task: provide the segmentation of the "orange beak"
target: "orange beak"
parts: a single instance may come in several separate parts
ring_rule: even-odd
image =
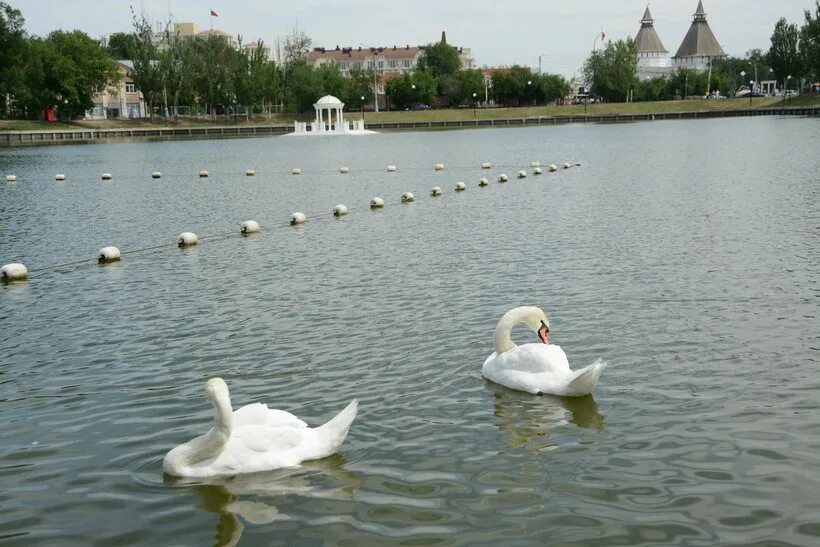
[[[540,340],[545,344],[549,344],[548,332],[550,332],[548,327],[542,321],[542,326],[538,329],[537,334]]]

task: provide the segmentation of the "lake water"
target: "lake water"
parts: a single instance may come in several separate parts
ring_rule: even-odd
[[[391,134],[354,138],[290,138],[126,143],[0,150],[0,175],[17,174],[16,184],[0,183],[0,263],[25,262],[30,280],[0,288],[0,543],[12,545],[222,545],[417,544],[462,545],[772,544],[817,545],[820,540],[820,209],[820,126],[816,119],[765,118]],[[184,484],[163,477],[160,462],[168,449],[208,430],[213,417],[202,384],[217,374],[227,380],[235,407],[258,401],[293,412],[316,426],[357,396],[361,411],[339,455],[301,467],[211,484]],[[562,399],[516,393],[485,381],[479,374],[500,315],[518,305],[539,305],[551,315],[552,341],[563,346],[576,369],[602,356],[609,364],[593,397]],[[582,162],[581,167],[515,180],[531,163]],[[116,245],[125,253],[120,263],[99,267],[93,259],[104,245]],[[182,230],[199,234],[200,246],[180,251],[174,243]],[[254,237],[239,236],[239,223],[252,218],[263,227]],[[329,213],[337,202],[349,205],[351,214],[336,220]],[[306,226],[287,226],[294,210],[308,214]],[[380,212],[366,207],[375,194],[388,201]],[[533,332],[515,330],[517,342],[536,342]],[[415,192],[415,203],[398,204],[403,191]],[[444,196],[429,197],[432,185],[443,186]],[[467,182],[467,192],[452,192],[457,180]],[[494,182],[501,171],[511,176],[506,185]]]

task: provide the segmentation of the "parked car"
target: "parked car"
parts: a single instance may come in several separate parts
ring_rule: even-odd
[[[423,111],[429,110],[432,108],[428,105],[423,103],[417,103],[412,105],[408,108],[404,110]]]

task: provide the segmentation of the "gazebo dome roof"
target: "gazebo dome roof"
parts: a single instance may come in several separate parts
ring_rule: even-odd
[[[320,98],[314,105],[315,108],[339,107],[343,107],[345,105],[336,97],[331,95],[327,95]]]

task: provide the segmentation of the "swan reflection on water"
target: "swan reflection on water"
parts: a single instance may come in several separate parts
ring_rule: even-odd
[[[356,473],[346,469],[346,460],[337,454],[322,460],[305,462],[299,467],[221,478],[208,478],[205,482],[179,478],[164,474],[164,483],[180,488],[182,493],[195,492],[201,499],[197,507],[220,516],[216,525],[215,546],[230,547],[238,543],[245,528],[245,524],[262,525],[291,518],[285,513],[281,513],[276,505],[269,502],[273,499],[296,495],[312,498],[325,498],[337,500],[353,500],[355,491],[363,484],[363,479]]]
[[[500,429],[507,431],[511,434],[510,447],[515,448],[523,446],[538,438],[543,437],[536,450],[548,450],[556,447],[549,438],[549,434],[560,427],[570,423],[582,428],[604,430],[604,416],[599,412],[597,403],[591,395],[580,397],[534,396],[521,392],[499,387],[495,390],[494,415]]]

